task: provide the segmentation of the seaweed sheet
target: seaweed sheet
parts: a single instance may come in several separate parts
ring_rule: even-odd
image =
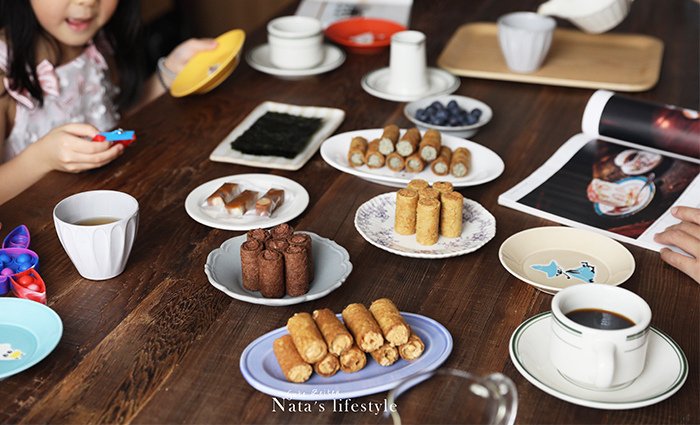
[[[267,112],[261,117],[237,139],[231,143],[231,148],[246,154],[265,156],[278,156],[291,159],[297,156],[307,145],[313,135],[322,126],[322,119],[303,117],[277,112]]]

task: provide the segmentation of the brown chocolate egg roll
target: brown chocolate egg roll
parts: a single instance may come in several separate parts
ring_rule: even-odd
[[[315,310],[313,313],[313,317],[327,344],[329,352],[336,355],[339,355],[348,350],[354,344],[353,339],[350,333],[345,326],[336,316],[331,310],[327,309]]]
[[[436,159],[441,149],[441,135],[439,131],[432,129],[428,129],[425,133],[419,145],[419,152],[422,159],[427,162],[430,162]]]
[[[301,357],[308,363],[315,363],[320,361],[327,355],[327,346],[322,336],[311,315],[305,312],[296,313],[287,321],[287,329]]]
[[[229,215],[236,217],[240,217],[244,215],[247,211],[252,209],[255,205],[257,199],[258,193],[257,191],[248,190],[244,190],[240,194],[230,201],[225,204],[225,208]]]
[[[380,168],[384,166],[385,162],[385,158],[383,154],[378,150],[379,146],[379,140],[375,139],[369,143],[365,158],[366,165],[370,168]]]
[[[385,339],[393,346],[403,345],[407,342],[411,332],[409,325],[404,320],[395,304],[387,297],[373,301],[369,309],[379,325],[383,333]]]
[[[396,147],[396,151],[401,155],[406,157],[410,156],[416,152],[420,141],[421,137],[419,130],[415,127],[413,127],[405,132],[401,139],[397,142]]]
[[[402,345],[398,348],[401,358],[408,361],[413,360],[421,356],[424,351],[425,347],[423,342],[417,335],[412,333],[409,338],[407,343]]]
[[[407,185],[407,189],[411,189],[416,191],[417,192],[422,189],[430,186],[428,182],[426,180],[420,179],[411,179]]]
[[[415,234],[416,226],[416,210],[419,197],[416,191],[409,189],[401,189],[397,192],[396,199],[395,222],[394,229],[398,234],[405,235],[410,235]]]
[[[285,294],[284,263],[282,254],[277,251],[271,250],[263,250],[258,254],[259,276],[259,289],[264,298],[282,298]]]
[[[270,232],[266,230],[261,228],[257,228],[259,229],[254,229],[247,232],[246,235],[247,240],[253,240],[251,239],[257,240],[262,243],[264,244],[267,240],[271,238]]]
[[[435,199],[439,200],[440,196],[440,192],[433,188],[423,188],[425,189],[421,189],[418,193],[419,197],[419,201],[421,199]]]
[[[273,351],[278,362],[287,380],[291,382],[302,383],[308,380],[313,372],[312,367],[301,358],[294,344],[290,335],[285,335],[273,341]]]
[[[283,204],[284,200],[284,190],[280,189],[276,189],[272,188],[265,193],[265,195],[256,201],[255,207],[257,215],[261,216],[270,217],[273,212]]]
[[[361,350],[355,344],[349,349],[347,350],[339,356],[340,365],[340,369],[345,373],[352,373],[357,372],[364,368],[367,362],[366,353]]]
[[[394,152],[395,150],[395,146],[398,141],[399,137],[399,130],[398,126],[392,124],[384,127],[382,135],[379,140],[379,144],[378,148],[379,152],[386,156]]]
[[[251,291],[260,291],[259,280],[259,266],[258,257],[263,249],[263,244],[253,238],[252,240],[248,240],[241,244],[240,251],[242,278],[242,284],[245,289]]]
[[[355,167],[359,167],[365,163],[365,156],[367,151],[368,143],[366,139],[362,137],[353,137],[351,141],[350,147],[348,153],[348,162],[350,166]]]
[[[447,175],[449,173],[452,156],[452,151],[449,147],[445,146],[441,146],[440,152],[437,158],[431,163],[431,168],[434,174],[441,176]]]
[[[265,249],[279,251],[277,252],[284,253],[285,249],[290,245],[286,239],[270,239],[265,242]]]
[[[399,154],[397,152],[393,152],[386,157],[386,163],[388,167],[392,170],[397,172],[403,170],[405,166],[405,161],[403,157]]]
[[[406,158],[405,167],[406,171],[414,173],[418,173],[422,171],[425,167],[425,163],[418,153],[416,153]]]
[[[294,229],[289,225],[287,223],[283,223],[273,227],[270,231],[271,238],[276,239],[286,239],[290,237],[294,233]]]
[[[309,290],[310,285],[309,272],[309,259],[307,251],[303,246],[291,245],[284,250],[285,270],[285,282],[287,295],[294,297],[306,294]]]
[[[308,274],[309,278],[309,282],[313,282],[314,278],[315,264],[314,266],[313,245],[312,239],[309,234],[303,233],[295,233],[288,238],[288,242],[292,245],[298,245],[304,247],[306,250],[308,258],[308,263],[309,269]]]
[[[349,305],[343,310],[342,315],[344,322],[355,338],[356,343],[364,352],[371,352],[378,348],[385,342],[382,334],[381,329],[372,315],[363,304],[355,303]]]
[[[235,183],[224,183],[214,192],[207,198],[207,204],[211,206],[222,206],[232,200],[240,191],[239,185]]]
[[[399,358],[399,353],[397,348],[393,346],[388,343],[386,343],[376,350],[375,350],[370,353],[371,355],[380,366],[388,367],[395,363]]]
[[[439,200],[426,198],[418,201],[416,213],[416,241],[422,245],[434,245],[439,240],[439,227],[440,205]]]
[[[441,205],[440,224],[440,234],[445,237],[455,238],[460,236],[462,232],[463,217],[463,195],[458,192],[449,192],[451,193],[444,194]]]
[[[328,353],[323,359],[318,362],[314,364],[313,368],[318,374],[324,377],[330,377],[336,374],[336,373],[340,368],[340,363],[338,358],[335,354]]]
[[[433,183],[432,188],[434,189],[440,193],[440,198],[438,199],[442,200],[442,196],[444,196],[444,194],[449,193],[453,191],[453,184],[449,182],[443,181],[440,181]]]
[[[461,147],[456,149],[453,153],[450,165],[450,171],[452,175],[459,178],[467,175],[470,169],[471,163],[471,155],[470,151],[466,148]]]

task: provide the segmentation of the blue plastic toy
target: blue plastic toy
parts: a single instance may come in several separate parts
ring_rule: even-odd
[[[12,291],[17,297],[31,299],[46,304],[46,292],[44,283],[38,273],[39,259],[38,255],[28,248],[30,243],[30,236],[28,228],[24,225],[20,225],[11,231],[4,239],[0,253],[0,296]]]

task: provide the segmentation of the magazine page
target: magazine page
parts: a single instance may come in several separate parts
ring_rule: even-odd
[[[356,16],[368,17],[385,19],[397,22],[409,28],[410,14],[413,0],[303,0],[296,11],[296,15],[315,17],[320,20],[325,28],[335,21]]]

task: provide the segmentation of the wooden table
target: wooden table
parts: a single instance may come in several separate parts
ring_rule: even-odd
[[[652,323],[678,342],[690,361],[690,374],[683,388],[670,399],[649,407],[626,411],[606,411],[576,406],[547,395],[522,378],[508,356],[508,339],[522,321],[550,308],[551,297],[515,279],[499,264],[497,249],[507,237],[522,230],[553,223],[497,205],[497,197],[537,168],[570,136],[580,131],[581,113],[592,91],[464,78],[458,93],[481,99],[495,110],[495,118],[473,138],[497,152],[505,161],[506,173],[491,183],[462,190],[462,194],[481,203],[495,215],[498,225],[497,236],[479,251],[460,257],[433,261],[404,258],[376,248],[363,240],[353,226],[354,211],[365,201],[389,189],[334,170],[317,155],[298,172],[274,171],[210,162],[207,156],[223,137],[263,100],[344,108],[348,114],[338,132],[383,126],[388,123],[410,125],[402,115],[403,104],[380,100],[360,89],[360,76],[389,62],[387,52],[376,56],[350,55],[340,70],[298,81],[285,81],[254,71],[243,62],[228,81],[208,95],[177,99],[165,96],[123,121],[123,127],[137,130],[140,139],[120,159],[100,170],[77,175],[53,173],[15,199],[0,207],[3,233],[24,222],[32,232],[32,248],[41,255],[42,275],[47,283],[49,304],[62,318],[65,332],[55,352],[35,367],[0,383],[0,422],[102,423],[123,422],[150,423],[361,423],[382,422],[381,416],[329,412],[296,414],[273,412],[271,398],[247,385],[238,369],[241,352],[253,339],[283,324],[292,313],[326,307],[339,311],[350,302],[366,303],[383,296],[392,298],[402,310],[428,315],[446,326],[454,338],[454,350],[444,365],[480,374],[502,372],[514,380],[520,395],[518,423],[699,423],[700,363],[699,338],[700,286],[682,273],[665,265],[654,252],[628,245],[637,263],[635,274],[623,286],[646,298],[654,313]],[[296,180],[310,192],[311,204],[292,224],[336,241],[349,251],[354,269],[344,286],[322,299],[290,307],[263,307],[233,300],[209,284],[202,270],[207,254],[224,241],[241,233],[212,229],[190,220],[183,207],[186,194],[202,183],[228,174],[269,172]],[[141,224],[126,272],[114,279],[95,283],[81,278],[60,246],[52,221],[52,207],[69,194],[92,189],[112,189],[128,192],[140,200]],[[616,31],[646,33],[661,38],[666,44],[661,79],[655,88],[634,97],[698,108],[698,4],[689,0],[660,2],[637,0],[628,18]],[[415,1],[412,16],[413,27],[428,34],[428,54],[431,65],[455,29],[464,22],[491,21],[510,10],[534,10],[539,1],[452,1]],[[263,28],[249,35],[247,49],[264,42]],[[384,393],[357,401],[384,399]]]

